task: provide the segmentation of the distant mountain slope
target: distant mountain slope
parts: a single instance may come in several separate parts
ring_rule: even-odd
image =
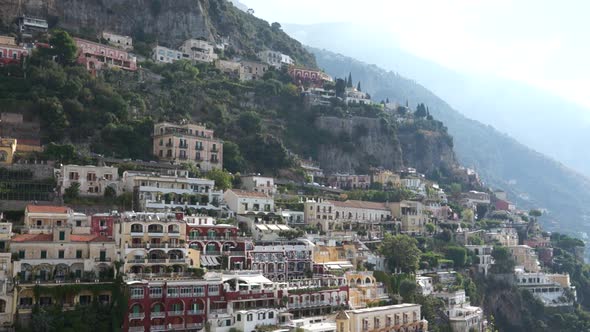
[[[412,78],[429,89],[467,117],[491,125],[537,151],[549,156],[590,177],[590,155],[583,153],[586,149],[586,142],[590,141],[590,110],[543,90],[518,82],[488,76],[462,74],[429,60],[421,58],[402,49],[387,33],[374,27],[348,23],[326,23],[311,25],[283,24],[283,29],[304,44],[337,52],[370,63],[375,64],[387,70],[393,70],[406,77]]]
[[[488,185],[507,190],[511,198],[522,207],[543,207],[550,211],[549,217],[552,221],[557,220],[569,231],[590,230],[590,224],[583,222],[590,206],[590,180],[555,161],[526,147],[491,127],[469,119],[453,109],[445,102],[424,87],[395,73],[347,57],[323,50],[309,49],[315,54],[318,65],[332,75],[342,78],[351,71],[354,82],[361,80],[363,89],[368,92],[378,101],[388,98],[392,101],[407,102],[414,108],[418,102],[424,102],[429,108],[434,117],[444,122],[454,139],[454,147],[460,161],[463,165],[475,168]]]

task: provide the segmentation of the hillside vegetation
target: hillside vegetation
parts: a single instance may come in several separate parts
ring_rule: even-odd
[[[560,164],[526,147],[491,127],[466,118],[452,108],[442,100],[419,84],[402,76],[356,60],[324,50],[310,49],[315,54],[319,65],[332,75],[343,76],[350,72],[363,83],[363,88],[377,100],[385,100],[396,101],[402,104],[407,102],[410,106],[425,103],[436,118],[442,120],[454,139],[454,149],[461,164],[475,168],[489,186],[506,190],[510,198],[524,208],[541,207],[548,209],[549,213],[546,218],[548,230],[562,229],[570,232],[589,231],[590,227],[586,220],[590,198],[590,181]]]

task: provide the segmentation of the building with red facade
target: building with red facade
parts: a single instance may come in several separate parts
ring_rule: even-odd
[[[100,214],[95,214],[91,216],[91,234],[101,235],[109,238],[113,238],[113,235],[115,220],[120,216],[116,213],[98,213]]]
[[[14,38],[5,36],[0,36],[0,66],[11,64],[19,64],[22,60],[22,59],[28,55],[28,51],[25,47],[17,45]]]
[[[333,78],[327,74],[321,71],[317,70],[310,69],[291,66],[288,71],[289,74],[293,80],[297,85],[301,85],[308,84],[315,86],[320,87],[326,82],[333,82]]]
[[[240,237],[237,226],[225,224],[216,224],[212,217],[202,216],[185,216],[187,242],[190,249],[195,249],[200,251],[200,262],[201,266],[211,268],[218,268],[232,270],[237,269],[239,270],[249,268],[248,252],[254,248],[251,239]]]
[[[76,38],[75,39],[78,49],[78,57],[77,62],[85,66],[89,71],[94,72],[101,69],[114,67],[126,70],[135,71],[137,70],[137,63],[136,58],[125,51],[120,49],[82,39]]]
[[[328,275],[327,276],[315,277],[311,279],[295,280],[288,282],[288,300],[287,304],[288,312],[296,318],[320,315],[326,315],[343,309],[347,309],[349,304],[349,287],[346,278]]]

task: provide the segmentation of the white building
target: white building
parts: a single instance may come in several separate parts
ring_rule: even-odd
[[[285,222],[289,225],[296,226],[303,226],[305,225],[305,221],[304,212],[302,211],[285,210],[281,210],[281,216]]]
[[[493,249],[493,245],[466,245],[465,247],[470,251],[475,253],[477,260],[474,264],[478,267],[478,272],[487,275],[491,267],[494,263],[494,260],[492,256]]]
[[[265,277],[277,281],[284,281],[294,279],[302,279],[306,277],[306,272],[313,270],[313,256],[314,244],[307,240],[299,239],[288,241],[257,241],[251,253],[252,264],[251,266],[252,270],[262,271]]]
[[[279,68],[285,65],[294,65],[294,60],[289,56],[277,51],[266,50],[258,53],[257,54],[261,61],[270,65],[274,67]]]
[[[433,285],[433,281],[432,277],[417,275],[416,278],[416,282],[422,295],[426,296],[432,294],[434,291]]]
[[[239,215],[259,215],[274,214],[275,208],[273,199],[265,193],[252,191],[248,191],[236,189],[228,189],[223,195],[225,203],[226,203],[229,209]]]
[[[304,205],[305,219],[305,223],[317,227],[323,231],[342,230],[350,229],[357,224],[367,229],[368,232],[378,232],[379,224],[383,222],[391,220],[392,214],[390,209],[386,203],[381,203],[365,201],[351,200],[344,201],[326,200],[319,199],[317,200],[308,200]]]
[[[183,58],[187,58],[193,61],[203,62],[207,62],[209,63],[214,61],[219,57],[215,52],[215,45],[207,41],[195,39],[186,40],[181,46],[180,50],[183,54]]]
[[[336,324],[334,321],[328,320],[328,318],[324,316],[317,316],[313,317],[308,317],[290,320],[285,326],[298,331],[305,332],[336,332]]]
[[[102,34],[102,38],[108,41],[109,44],[111,45],[128,51],[133,49],[133,42],[132,37],[128,36],[120,35],[108,32],[103,32]]]
[[[80,184],[79,193],[80,196],[97,197],[103,196],[107,187],[112,188],[117,195],[120,191],[118,168],[107,166],[89,166],[67,165],[63,165],[60,170],[56,170],[56,176],[58,180],[58,186],[61,194],[64,195],[67,188],[68,188],[74,183]]]
[[[369,105],[373,103],[372,102],[368,94],[364,92],[360,91],[355,88],[346,88],[345,95],[345,102],[348,104],[365,104]]]
[[[268,177],[257,175],[247,175],[241,177],[242,183],[242,189],[249,191],[252,191],[264,193],[270,196],[274,196],[277,192],[277,188],[272,177]]]
[[[152,54],[152,59],[157,62],[166,63],[171,63],[175,61],[183,59],[183,53],[180,51],[171,49],[161,46],[157,46],[153,49]]]
[[[521,269],[516,269],[515,274],[515,280],[517,287],[528,290],[535,297],[541,301],[546,306],[552,307],[565,306],[572,306],[576,298],[576,291],[575,287],[571,285],[569,274],[547,274],[542,272],[532,273],[528,273]]]
[[[161,210],[183,208],[213,210],[219,210],[222,202],[222,191],[214,191],[215,184],[213,180],[198,178],[190,178],[186,172],[181,173],[185,176],[179,175],[167,176],[154,173],[147,173],[127,171],[123,173],[122,183],[123,181],[125,191],[134,193],[135,201],[134,209],[139,211],[152,210],[156,211]]]
[[[445,292],[435,293],[434,296],[442,299],[445,305],[446,314],[450,321],[450,324],[453,332],[471,332],[475,331],[480,332],[484,332],[487,324],[483,314],[483,310],[479,307],[473,306],[470,305],[468,297],[465,296],[465,291],[463,290],[452,292]]]

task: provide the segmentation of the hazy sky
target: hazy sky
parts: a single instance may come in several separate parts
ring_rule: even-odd
[[[590,107],[590,64],[590,21],[586,18],[590,10],[590,0],[514,0],[453,0],[366,0],[362,1],[342,0],[240,0],[255,11],[255,15],[271,22],[307,24],[329,22],[350,22],[382,32],[383,43],[395,43],[411,53],[464,73],[490,74],[525,82],[550,91],[586,106]]]

